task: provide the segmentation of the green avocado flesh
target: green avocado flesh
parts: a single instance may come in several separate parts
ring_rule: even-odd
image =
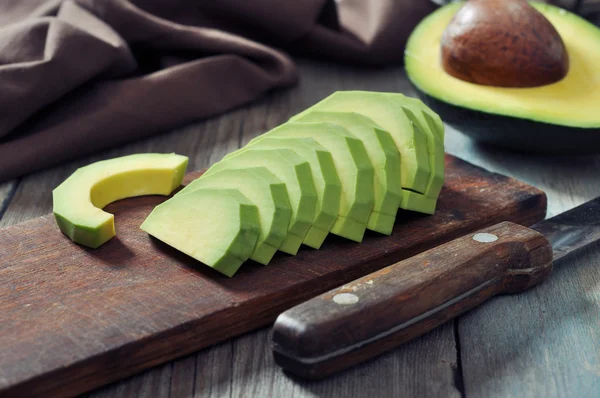
[[[429,152],[428,137],[424,134],[418,134],[415,130],[412,123],[402,109],[393,101],[386,97],[383,93],[360,91],[340,91],[331,95],[305,111],[289,119],[295,121],[305,116],[308,112],[315,111],[342,112],[357,112],[371,119],[385,130],[390,133],[401,156],[402,184],[403,189],[423,194],[426,190],[430,173],[430,156],[436,156]]]
[[[141,229],[167,244],[230,277],[234,275],[241,265],[252,253],[260,233],[258,208],[236,189],[208,189],[200,188],[176,196],[157,206],[142,224]]]
[[[317,194],[317,201],[314,220],[303,241],[304,244],[316,249],[320,248],[337,218],[340,209],[341,185],[331,153],[324,148],[312,138],[289,138],[273,136],[269,136],[245,148],[275,150],[283,148],[293,149],[299,155],[310,163],[311,168]]]
[[[347,130],[337,125],[326,123],[300,123],[288,122],[252,140],[248,145],[250,147],[269,137],[289,137],[312,138],[329,151],[333,159],[338,176],[341,182],[341,197],[338,215],[330,230],[331,233],[359,242],[362,241],[369,217],[374,204],[373,182],[374,172],[363,143],[350,134]]]
[[[428,118],[431,119],[430,115],[423,110],[421,105],[417,103],[412,99],[409,102],[408,98],[401,94],[390,94],[386,96],[403,108],[405,113],[417,131],[422,134],[426,134],[428,138],[427,142],[429,153],[437,154],[438,153],[444,153],[444,130],[440,132],[434,120],[428,122]],[[430,174],[427,186],[424,195],[428,198],[437,199],[443,184],[445,164],[444,163],[444,156],[430,156]]]
[[[292,212],[286,185],[265,167],[254,167],[243,169],[228,169],[219,171],[209,175],[202,176],[191,183],[175,195],[177,196],[201,189],[237,189],[253,203],[257,206],[259,215],[260,233],[255,247],[250,259],[265,265],[269,263],[277,250],[282,244],[287,233]]]
[[[494,133],[502,134],[506,131],[526,127],[531,131],[536,125],[520,123],[526,121],[542,123],[537,140],[548,139],[549,125],[567,127],[597,131],[600,126],[600,68],[600,29],[596,26],[577,15],[555,6],[538,2],[530,2],[554,27],[561,37],[569,56],[569,69],[567,75],[558,82],[537,87],[519,88],[499,87],[475,84],[453,77],[444,70],[441,59],[441,41],[444,31],[464,2],[453,2],[432,13],[422,20],[409,37],[405,52],[405,66],[408,78],[423,98],[430,97],[427,101],[438,112],[443,112],[444,121],[452,117],[452,122],[464,132],[493,128],[492,119],[496,124],[503,123]],[[523,131],[523,134],[535,134],[530,131]]]
[[[78,169],[52,192],[53,200],[53,212],[60,230],[74,242],[92,248],[97,248],[115,236],[114,216],[101,209],[110,203],[125,198],[146,195],[168,195],[181,184],[188,162],[188,157],[175,154],[148,153],[131,155],[100,161]]]
[[[292,210],[287,235],[278,249],[292,255],[296,254],[313,222],[317,200],[317,196],[310,164],[293,150],[289,149],[273,150],[248,149],[243,151],[237,151],[236,154],[224,159],[210,167],[204,175],[208,176],[224,169],[237,169],[255,167],[265,167],[270,171],[286,185]]]
[[[383,93],[360,91],[344,91],[335,93],[281,125],[255,138],[244,147],[227,155],[170,199],[155,208],[141,227],[151,235],[231,277],[247,259],[251,259],[265,265],[270,263],[278,250],[294,256],[303,244],[319,250],[330,233],[358,242],[362,242],[367,229],[384,234],[392,234],[399,209],[433,214],[444,179],[444,125],[439,116],[419,100],[396,93]]]
[[[325,112],[309,112],[295,120],[299,122],[324,122],[333,123],[345,128],[356,138],[362,141],[374,170],[374,205],[367,224],[367,228],[384,234],[390,234],[394,224],[397,211],[402,202],[401,171],[401,159],[393,140],[390,134],[379,127],[370,119],[357,113]]]

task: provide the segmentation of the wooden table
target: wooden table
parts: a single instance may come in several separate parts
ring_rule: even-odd
[[[500,297],[412,342],[375,360],[321,382],[303,382],[283,373],[274,363],[268,344],[269,329],[260,330],[188,356],[93,392],[88,396],[103,397],[333,397],[600,397],[600,245],[557,263],[553,276],[541,285],[521,295]],[[302,81],[296,87],[271,93],[247,107],[158,136],[53,168],[0,185],[0,228],[49,213],[51,209],[51,190],[80,166],[98,160],[136,152],[173,151],[190,157],[190,170],[206,167],[259,134],[283,122],[296,113],[336,90],[359,89],[413,93],[401,68],[382,70],[344,67],[339,65],[299,60]],[[549,199],[549,217],[600,195],[600,157],[558,157],[523,155],[478,146],[448,126],[446,138],[446,151],[493,171],[518,178],[545,190]]]

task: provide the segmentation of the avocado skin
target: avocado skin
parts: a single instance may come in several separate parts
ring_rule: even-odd
[[[547,154],[582,155],[596,154],[600,152],[600,128],[585,128],[564,126],[488,113],[451,105],[427,94],[413,84],[413,87],[421,100],[441,117],[443,121],[451,125],[462,133],[479,142],[511,150],[517,152],[531,152]]]

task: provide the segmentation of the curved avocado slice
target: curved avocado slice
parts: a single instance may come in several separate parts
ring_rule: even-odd
[[[274,136],[269,136],[245,148],[262,149],[277,149],[286,148],[291,149],[310,163],[317,193],[317,203],[313,222],[303,241],[306,245],[316,249],[320,248],[337,218],[339,213],[341,196],[341,184],[331,153],[324,148],[312,138],[289,138]]]
[[[272,173],[262,166],[244,169],[232,169],[222,170],[206,176],[202,176],[192,182],[174,196],[182,195],[200,189],[237,189],[253,203],[257,206],[260,226],[260,233],[250,259],[262,264],[267,265],[283,242],[287,233],[292,211],[286,185]]]
[[[401,160],[400,155],[389,132],[382,129],[370,119],[357,113],[351,112],[346,113],[338,112],[324,112],[315,111],[307,113],[295,120],[299,122],[328,122],[344,127],[355,137],[363,142],[371,163],[374,169],[374,205],[367,224],[368,229],[389,235],[392,231],[397,211],[401,204],[403,193],[401,185]]]
[[[329,123],[300,123],[288,122],[252,140],[247,146],[251,146],[269,137],[311,137],[331,153],[341,184],[341,196],[339,213],[336,220],[330,229],[332,233],[361,243],[374,202],[373,183],[374,171],[362,141],[351,135],[345,128]]]
[[[401,156],[402,180],[402,188],[422,194],[426,191],[430,173],[430,156],[435,155],[428,152],[428,137],[415,131],[413,124],[403,110],[397,106],[395,102],[386,97],[384,93],[361,91],[338,91],[311,107],[290,119],[292,121],[298,120],[309,112],[314,111],[343,112],[357,112],[371,119],[385,130],[390,133]]]
[[[230,277],[235,274],[243,262],[249,258],[257,241],[260,231],[257,207],[236,189],[206,189],[200,188],[174,197],[157,206],[142,224],[141,229],[167,244]]]
[[[53,198],[53,212],[57,223],[61,231],[76,243],[93,248],[99,247],[115,235],[114,216],[101,209],[110,203],[125,198],[144,195],[168,195],[181,184],[188,162],[188,157],[175,154],[147,153],[149,154],[137,154],[100,161],[78,169],[52,192]]]
[[[565,127],[565,132],[600,128],[600,114],[597,110],[600,106],[600,73],[598,67],[600,63],[600,29],[577,15],[557,7],[542,3],[531,3],[558,31],[567,49],[570,63],[569,70],[565,78],[553,84],[528,88],[506,88],[473,84],[453,77],[444,71],[440,57],[440,40],[445,29],[463,3],[459,2],[442,7],[425,18],[415,29],[408,40],[405,53],[405,64],[408,77],[424,100],[448,122],[455,125],[465,132],[476,132],[481,128],[491,128],[499,134],[518,136],[521,127],[530,129],[522,132],[530,136],[535,125],[525,121],[545,123],[538,129],[546,134],[546,127]]]
[[[306,234],[311,227],[314,217],[317,199],[317,195],[309,162],[303,159],[292,149],[266,150],[243,148],[231,156],[218,162],[208,169],[204,175],[208,176],[222,170],[258,167],[265,167],[277,177],[286,184],[292,211],[287,234],[279,250],[293,255],[297,254]]]

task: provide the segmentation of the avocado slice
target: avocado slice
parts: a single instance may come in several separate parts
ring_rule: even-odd
[[[373,183],[374,175],[374,170],[366,151],[363,143],[349,133],[345,128],[329,123],[300,123],[288,122],[250,141],[249,147],[269,137],[311,137],[331,153],[341,184],[341,196],[339,213],[336,219],[329,232],[361,243],[374,202]]]
[[[401,205],[403,193],[401,185],[401,160],[400,155],[390,134],[374,123],[371,119],[354,112],[343,113],[339,112],[326,112],[312,111],[296,119],[297,122],[328,122],[344,127],[355,137],[363,142],[370,161],[374,169],[374,205],[367,224],[367,228],[389,236],[392,231],[398,209]]]
[[[429,128],[434,134],[438,141],[444,143],[445,137],[445,127],[443,122],[439,115],[417,98],[407,97],[401,94],[391,93],[386,95],[395,96],[401,96],[402,100],[413,106],[414,108],[419,108],[423,114],[424,117]],[[416,109],[414,111],[416,114]]]
[[[423,194],[429,198],[437,199],[441,190],[444,180],[445,165],[444,152],[444,136],[439,131],[433,119],[428,123],[428,114],[423,111],[424,105],[411,100],[402,94],[388,94],[387,97],[402,107],[407,116],[411,121],[420,134],[425,134],[428,138],[428,151],[430,154],[430,174],[426,190]]]
[[[298,120],[309,112],[316,111],[345,112],[357,112],[371,119],[385,130],[390,133],[401,156],[402,182],[403,189],[424,194],[428,183],[430,171],[430,155],[426,136],[415,131],[413,124],[403,110],[398,108],[397,104],[382,93],[363,91],[338,91],[311,107],[290,119],[292,121]]]
[[[260,232],[258,208],[236,189],[208,189],[200,188],[174,197],[157,206],[142,224],[141,229],[158,239],[184,253],[230,277],[235,274],[243,262],[247,260],[252,253]]]
[[[130,155],[101,161],[79,168],[53,191],[53,212],[60,230],[74,242],[92,248],[97,248],[115,236],[114,216],[100,209],[114,201],[130,197],[145,195],[168,195],[181,184],[188,162],[188,157],[175,154],[146,153]]]
[[[265,138],[247,147],[254,149],[278,149],[285,148],[292,149],[310,163],[317,193],[317,201],[314,220],[303,241],[304,244],[318,250],[324,241],[337,218],[339,213],[341,196],[341,183],[331,154],[311,137],[293,138],[278,137],[274,135]]]
[[[520,88],[497,87],[470,83],[451,76],[442,68],[440,44],[443,32],[464,2],[453,2],[433,12],[416,27],[409,38],[405,52],[405,66],[408,77],[421,99],[447,123],[475,139],[523,151],[530,150],[552,152],[592,152],[597,150],[599,141],[596,137],[600,131],[600,95],[600,70],[600,29],[577,15],[552,5],[535,2],[529,3],[555,27],[565,44],[569,58],[569,71],[563,79],[555,83],[536,87]]]
[[[423,114],[423,118],[419,118],[422,123],[424,121],[425,125],[420,127],[427,127],[431,132],[437,142],[444,142],[445,130],[443,122],[439,116],[420,100],[416,98],[406,96],[400,93],[381,93],[390,99],[402,104],[403,107],[409,109],[416,117],[419,112]]]
[[[265,167],[278,178],[285,183],[288,193],[292,211],[287,234],[279,249],[284,252],[293,255],[297,254],[300,246],[313,222],[317,200],[317,196],[311,169],[309,162],[304,159],[291,149],[267,150],[245,148],[234,152],[236,154],[218,162],[208,169],[204,175],[208,176],[221,170],[257,167]]]
[[[208,188],[217,189],[237,189],[258,207],[260,230],[256,245],[250,259],[265,265],[269,263],[277,250],[283,242],[287,233],[292,212],[286,185],[272,173],[264,167],[253,167],[255,168],[221,170],[210,175],[200,177],[192,182],[174,196],[185,194],[195,190]]]

